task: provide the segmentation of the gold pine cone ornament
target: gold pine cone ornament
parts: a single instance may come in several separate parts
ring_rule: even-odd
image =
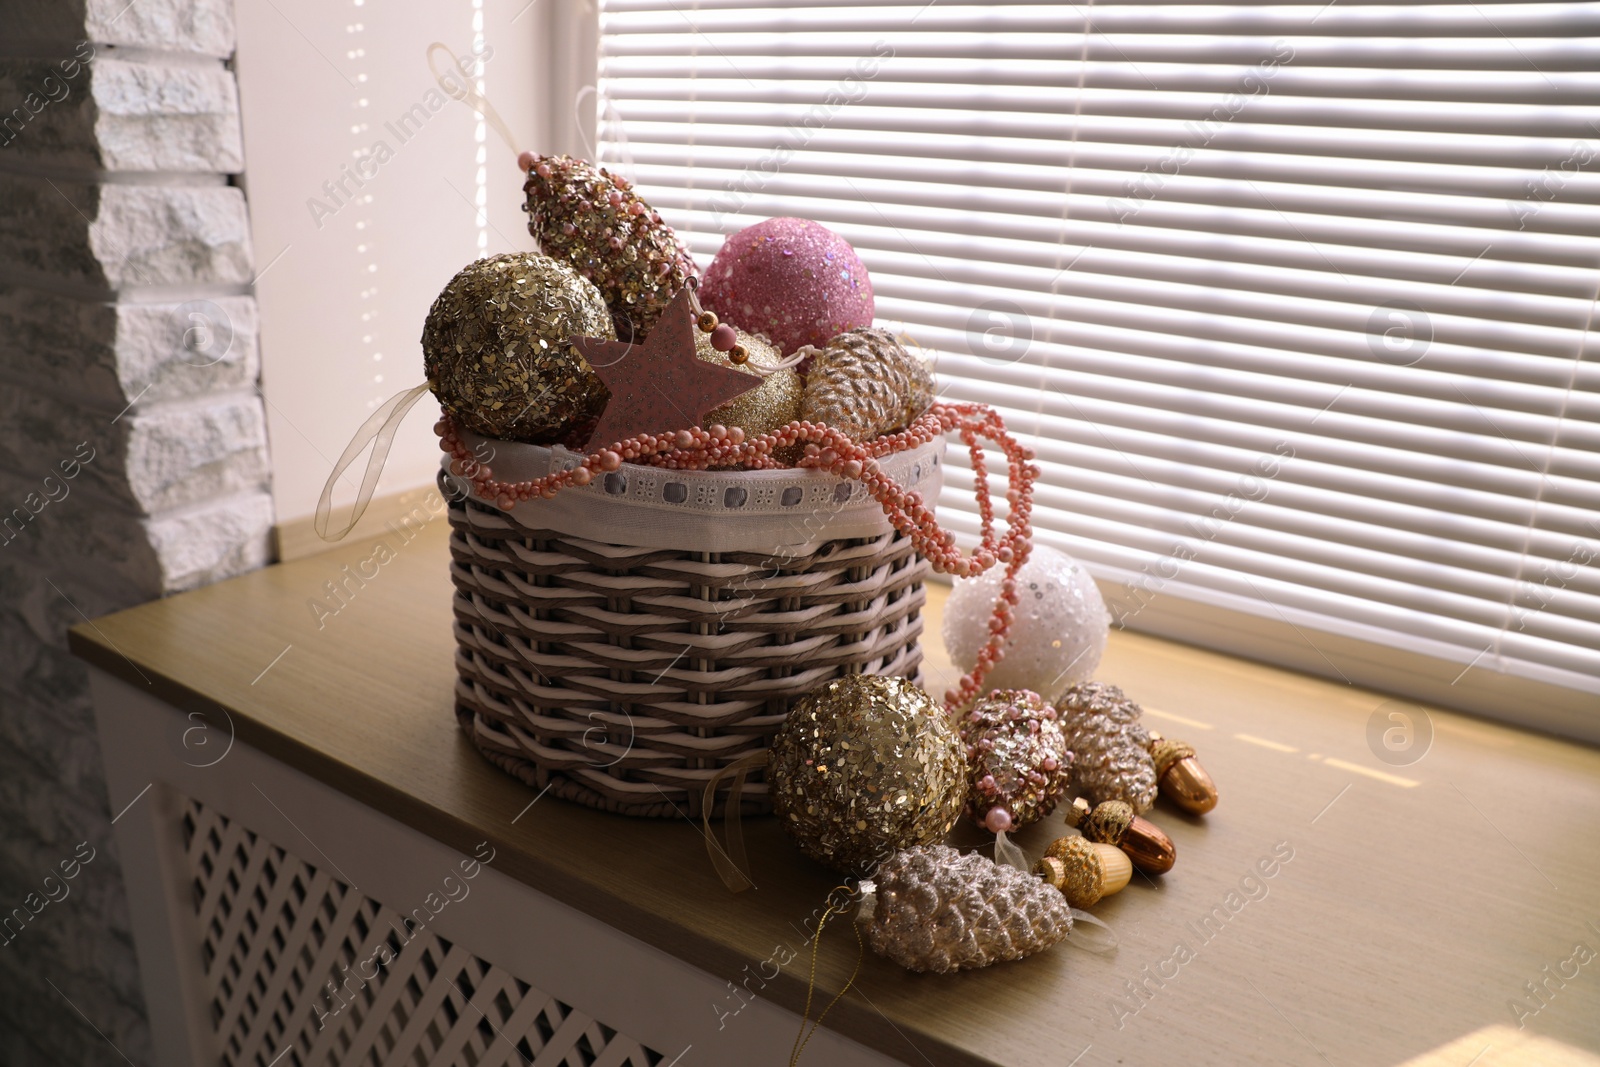
[[[964,854],[946,845],[928,845],[900,851],[879,866],[871,883],[862,883],[865,894],[857,919],[867,944],[877,953],[912,971],[943,973],[981,968],[996,962],[1023,958],[1055,945],[1071,934],[1071,908],[1062,893],[1043,880],[978,854]]]
[[[1051,813],[1067,789],[1072,758],[1057,721],[1057,711],[1034,692],[1027,690],[995,690],[980,700],[958,720],[958,728],[965,743],[970,787],[967,811],[973,822],[996,834],[1019,829]]]
[[[926,364],[886,330],[863,326],[837,335],[822,348],[806,346],[796,351],[808,357],[800,418],[825,424],[860,442],[904,428],[929,409],[934,399],[934,380]]]
[[[1071,687],[1056,704],[1068,747],[1075,753],[1073,784],[1076,791],[1095,805],[1111,800],[1125,801],[1137,816],[1150,810],[1157,794],[1156,768],[1148,750],[1148,735],[1139,721],[1142,709],[1114,685],[1088,681]]]
[[[641,341],[649,334],[675,294],[699,272],[680,238],[634,190],[630,181],[590,162],[564,155],[542,156],[528,156],[529,171],[524,187],[530,232],[549,255],[564,261],[593,283],[609,308],[616,329],[613,335],[624,341]]]

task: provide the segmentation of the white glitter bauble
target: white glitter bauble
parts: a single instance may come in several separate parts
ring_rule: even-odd
[[[1053,704],[1072,686],[1092,677],[1106,646],[1109,620],[1105,604],[1091,576],[1078,562],[1059,550],[1036,544],[1016,578],[1020,596],[1001,659],[984,680],[984,689],[1031,689]],[[1004,576],[1004,566],[997,565],[974,579],[957,579],[944,611],[943,634],[951,661],[964,672],[972,671],[990,634],[989,625]]]

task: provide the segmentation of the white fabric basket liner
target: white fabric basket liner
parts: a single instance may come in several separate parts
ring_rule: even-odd
[[[506,513],[521,526],[617,545],[713,552],[808,550],[828,540],[881,536],[892,528],[887,516],[861,483],[810,470],[682,471],[625,463],[616,472],[598,473],[589,486],[563,489],[555,498],[520,502]],[[490,439],[463,431],[460,438],[475,455],[486,458],[497,480],[515,482],[532,480],[580,465],[585,456],[559,446],[549,447]],[[921,447],[879,459],[880,469],[905,489],[919,491],[928,507],[936,504],[942,486],[946,441],[941,437]],[[444,458],[445,476],[457,493],[471,493],[471,483],[448,473],[449,457]]]

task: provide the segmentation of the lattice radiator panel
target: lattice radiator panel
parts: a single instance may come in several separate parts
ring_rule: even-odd
[[[210,1011],[225,1067],[329,1067],[416,1065],[579,1067],[656,1067],[665,1057],[420,926],[197,801],[188,800],[183,821],[184,840],[211,999]]]

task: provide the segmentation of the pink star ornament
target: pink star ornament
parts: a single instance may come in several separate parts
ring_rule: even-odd
[[[695,345],[696,318],[691,291],[685,287],[673,299],[643,343],[630,343],[591,337],[575,337],[572,342],[610,391],[611,397],[590,439],[590,448],[603,446],[645,433],[657,434],[700,425],[704,414],[761,385],[764,378],[699,359]]]

